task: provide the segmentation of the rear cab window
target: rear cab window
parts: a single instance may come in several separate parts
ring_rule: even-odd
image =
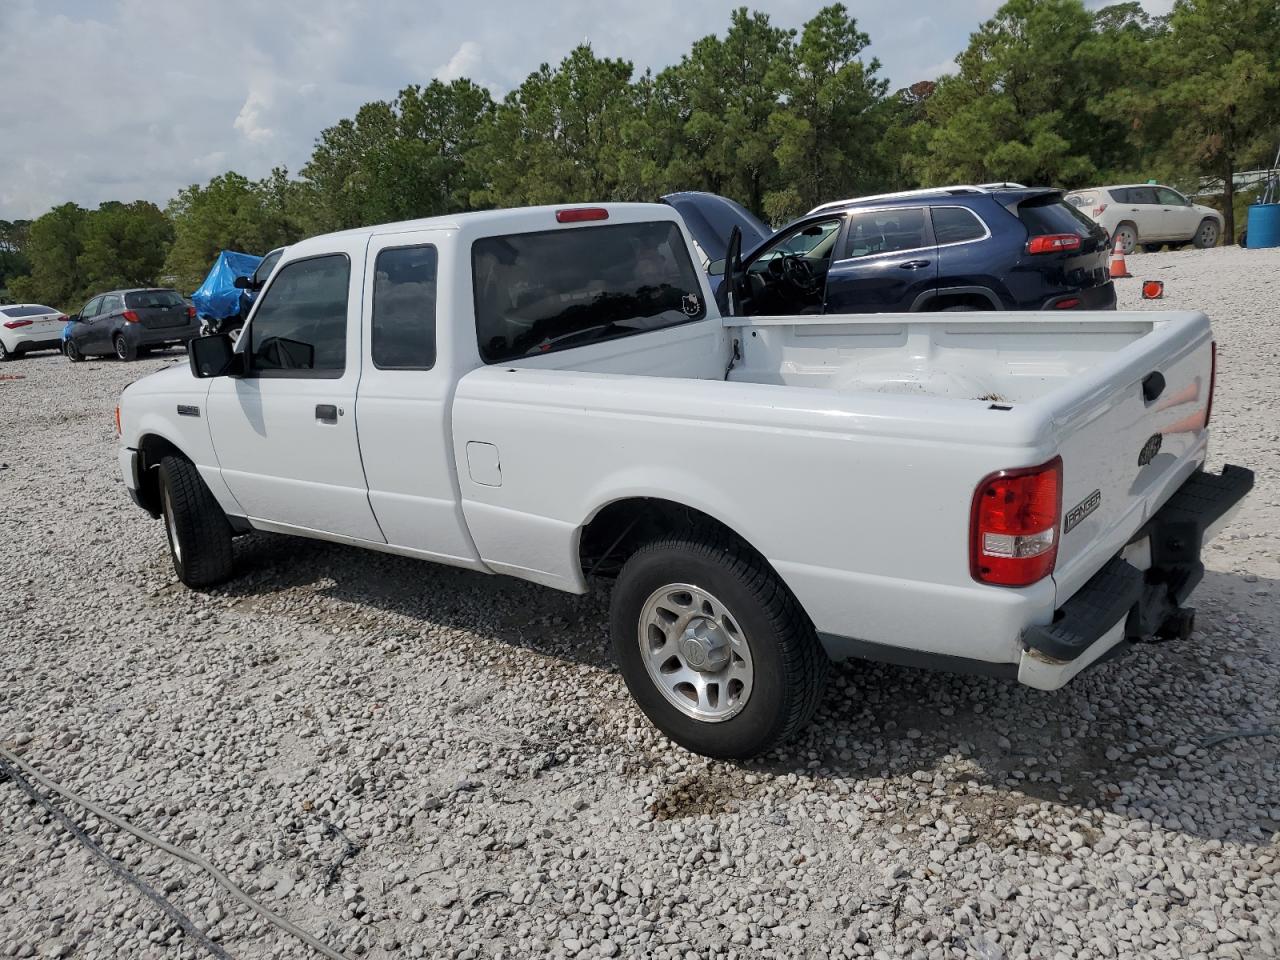
[[[1074,233],[1082,237],[1088,237],[1097,227],[1096,223],[1075,207],[1058,196],[1050,194],[1046,196],[1033,197],[1023,201],[1017,206],[1017,215],[1031,237],[1055,234]]]
[[[491,364],[703,320],[708,314],[698,274],[679,226],[672,220],[569,228],[482,238],[472,244],[473,282],[478,345],[483,362]]]
[[[371,358],[377,369],[428,370],[434,366],[436,354],[437,249],[432,244],[381,249],[376,256],[371,326]]]

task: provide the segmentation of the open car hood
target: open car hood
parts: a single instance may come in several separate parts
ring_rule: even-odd
[[[680,215],[690,233],[711,262],[725,257],[731,231],[736,226],[742,231],[742,249],[744,253],[754,249],[773,234],[772,230],[743,206],[734,201],[711,193],[687,191],[665,195],[661,200],[674,208]]]

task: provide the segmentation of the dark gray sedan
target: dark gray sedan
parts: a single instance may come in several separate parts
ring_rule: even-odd
[[[114,355],[122,360],[132,360],[151,349],[185,343],[199,334],[199,324],[195,310],[175,290],[164,288],[148,288],[108,292],[91,299],[79,313],[70,317],[71,327],[63,349],[73,363],[94,355]]]

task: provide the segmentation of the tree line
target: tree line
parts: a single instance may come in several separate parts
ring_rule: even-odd
[[[1081,0],[1010,0],[973,33],[950,74],[891,91],[866,35],[842,3],[826,6],[797,30],[777,25],[764,13],[735,9],[724,34],[700,38],[673,66],[640,73],[626,60],[599,57],[583,43],[556,64],[544,64],[500,100],[467,78],[407,86],[393,100],[373,102],[321,132],[297,177],[280,168],[257,182],[232,171],[181,190],[163,211],[148,202],[106,203],[91,211],[65,203],[28,224],[0,224],[0,281],[13,298],[67,305],[103,287],[164,282],[189,293],[198,284],[220,249],[260,252],[322,231],[486,208],[598,200],[643,201],[674,190],[705,190],[732,197],[777,225],[831,199],[924,186],[1009,180],[1067,188],[1153,179],[1194,188],[1204,176],[1222,178],[1226,240],[1232,242],[1242,198],[1233,196],[1232,173],[1269,163],[1280,133],[1280,9],[1274,0],[1177,0],[1167,16],[1149,16],[1137,1],[1088,10]]]

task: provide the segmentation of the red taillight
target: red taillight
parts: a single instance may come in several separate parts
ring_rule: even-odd
[[[1205,426],[1208,425],[1212,410],[1214,395],[1216,388],[1216,340],[1211,343],[1211,368],[1208,399],[1205,416]]]
[[[607,220],[609,215],[607,209],[596,207],[586,207],[556,210],[556,220],[561,223],[570,223]]]
[[[32,325],[34,321],[27,319],[21,319],[19,320],[9,320],[4,323],[4,327],[8,329],[16,329]]]
[[[1027,246],[1028,254],[1044,254],[1079,250],[1082,242],[1081,237],[1074,234],[1050,234],[1032,237]]]
[[[1053,571],[1056,561],[1061,513],[1062,459],[1056,458],[1037,467],[1001,471],[987,477],[978,486],[972,503],[970,553],[972,577],[980,582],[1009,586],[1026,586],[1041,580]]]
[[[1108,205],[1107,203],[1102,203],[1092,209],[1092,216],[1095,218],[1099,216],[1104,212]]]
[[[197,312],[194,306],[187,306],[187,315],[189,320],[193,320],[197,317]]]
[[[69,321],[69,317],[66,315],[60,315],[58,318],[58,322],[65,324]]]
[[[1054,309],[1073,309],[1079,307],[1082,301],[1078,298],[1072,297],[1061,300],[1054,304]]]
[[[122,313],[122,318],[125,322],[132,323],[139,323],[139,318],[137,313],[131,310],[127,310]]]

